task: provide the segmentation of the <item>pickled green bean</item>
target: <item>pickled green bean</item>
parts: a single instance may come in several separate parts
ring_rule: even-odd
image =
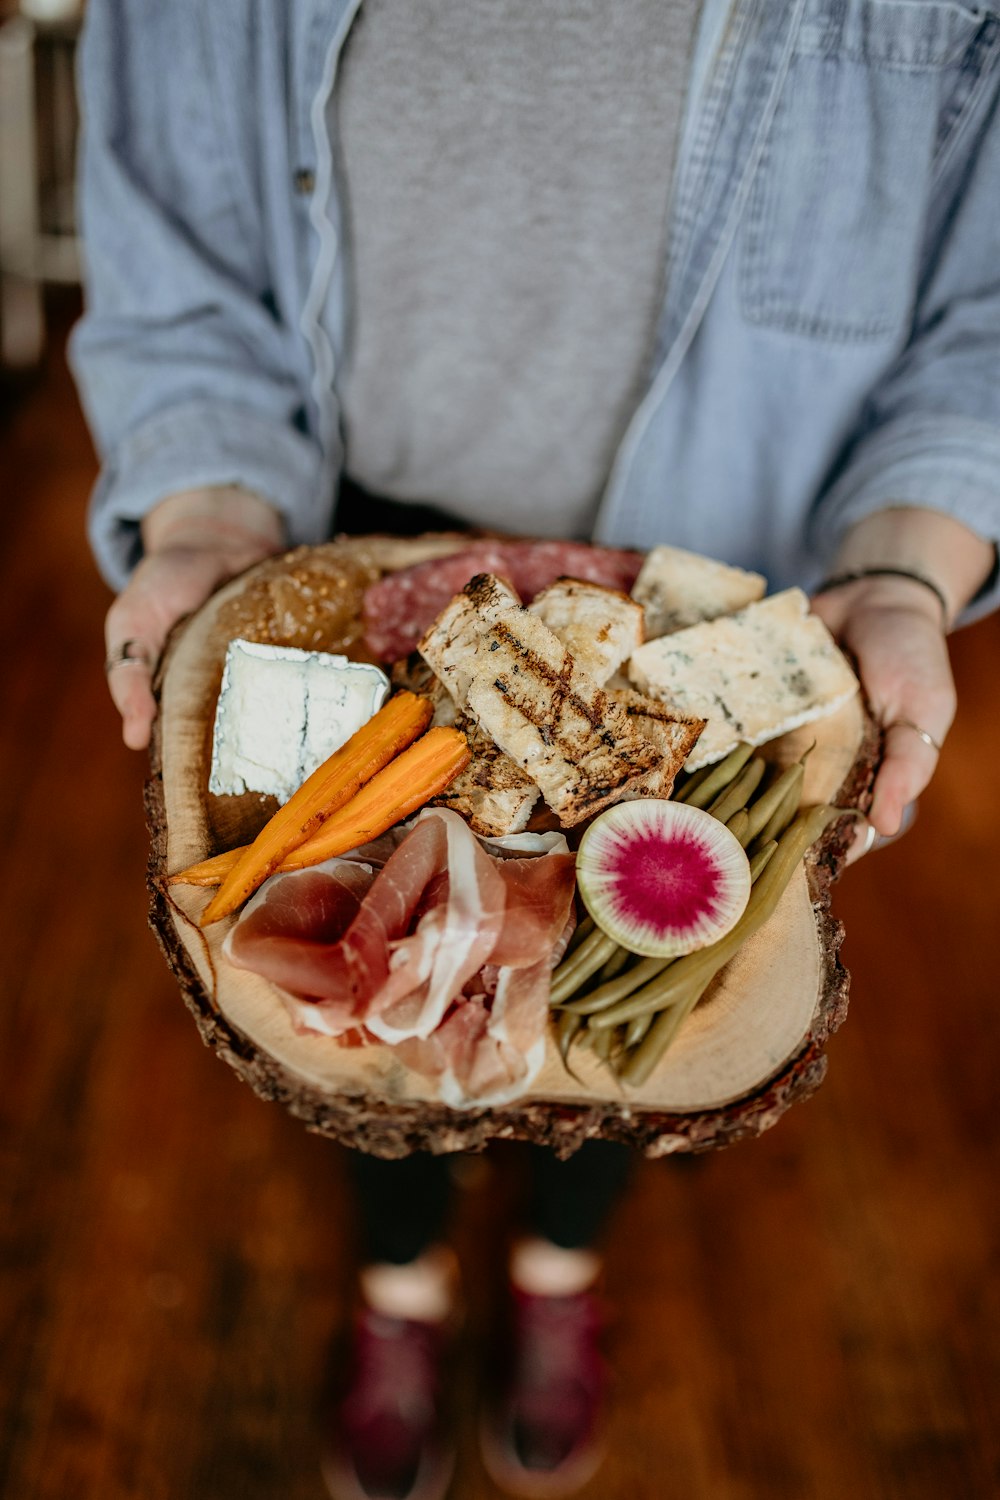
[[[641,1087],[647,1080],[675,1038],[684,1022],[694,1009],[703,991],[694,986],[682,1002],[651,1019],[651,1025],[619,1070],[620,1081],[634,1088]]]
[[[729,787],[708,805],[706,810],[724,824],[738,810],[746,807],[760,783],[766,769],[766,764],[761,756],[752,756],[733,780]]]
[[[760,833],[781,805],[790,788],[797,786],[800,790],[804,774],[804,759],[783,770],[774,782],[756,801],[750,809],[750,841]]]
[[[605,964],[619,945],[598,928],[581,943],[579,948],[555,970],[552,977],[551,1000],[555,1004],[569,998],[581,985]]]
[[[725,825],[745,848],[746,835],[749,827],[749,813],[745,807],[740,807],[727,821]]]
[[[626,948],[619,946],[607,961],[598,973],[596,977],[603,983],[619,975],[636,956]]]
[[[696,791],[714,770],[714,765],[708,765],[695,772],[685,775],[680,788],[675,792],[673,800],[684,802]]]
[[[562,1008],[572,1014],[583,1016],[593,1015],[611,1006],[632,993],[662,972],[674,960],[662,958],[647,958],[641,960],[623,973],[602,984],[586,995],[563,1002]]]
[[[799,809],[802,791],[802,778],[798,778],[790,783],[779,805],[757,834],[752,835],[751,840],[759,847],[779,838],[791,823]]]
[[[654,1018],[651,1014],[634,1018],[627,1024],[625,1039],[625,1047],[630,1051],[641,1043],[654,1022]]]
[[[709,775],[685,800],[690,806],[707,807],[741,770],[753,752],[753,746],[741,742],[722,760],[712,767]]]
[[[755,882],[766,867],[778,846],[777,840],[770,840],[756,851],[750,859],[750,867],[751,883]]]

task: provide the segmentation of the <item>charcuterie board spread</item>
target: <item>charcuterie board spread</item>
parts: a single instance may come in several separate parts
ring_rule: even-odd
[[[159,709],[149,789],[151,922],[205,1037],[263,1097],[281,1100],[313,1129],[380,1155],[478,1148],[494,1137],[546,1140],[564,1155],[593,1135],[630,1141],[648,1154],[705,1149],[759,1133],[824,1076],[823,1043],[845,1014],[847,985],[828,896],[872,780],[879,747],[851,669],[798,589],[768,594],[762,577],[664,546],[644,556],[616,549],[441,533],[417,538],[359,537],[296,550],[236,578],[175,632],[158,674]]]

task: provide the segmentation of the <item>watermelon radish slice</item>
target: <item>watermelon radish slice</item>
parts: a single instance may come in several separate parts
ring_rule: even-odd
[[[630,951],[649,957],[676,957],[709,945],[729,932],[744,912],[752,883],[747,856],[736,837],[711,814],[689,805],[657,798],[619,803],[599,815],[588,828],[579,847],[576,870],[579,890],[586,908],[600,929]]]

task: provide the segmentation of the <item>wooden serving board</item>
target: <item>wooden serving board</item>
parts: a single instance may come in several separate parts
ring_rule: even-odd
[[[266,562],[229,584],[175,632],[158,673],[159,707],[146,800],[152,842],[149,869],[151,923],[204,1037],[262,1097],[281,1101],[311,1129],[372,1153],[395,1158],[420,1148],[440,1152],[479,1148],[494,1137],[546,1141],[564,1156],[593,1136],[627,1141],[650,1156],[715,1147],[762,1132],[794,1101],[814,1091],[825,1073],[824,1042],[846,1014],[848,976],[837,957],[843,930],[829,915],[829,889],[842,864],[850,832],[846,822],[834,826],[788,889],[775,915],[717,979],[645,1086],[623,1094],[607,1071],[585,1053],[573,1054],[579,1082],[567,1074],[551,1042],[544,1068],[523,1097],[507,1106],[458,1110],[440,1104],[433,1081],[404,1068],[388,1046],[346,1047],[327,1037],[295,1032],[279,991],[259,976],[231,967],[220,951],[232,917],[202,932],[196,921],[211,892],[166,882],[168,874],[253,836],[276,805],[258,794],[216,798],[207,791],[213,717],[227,644],[233,635],[365,657],[358,616],[363,588],[378,575],[466,546],[468,537],[442,534],[412,539],[376,538],[344,539]],[[861,806],[869,791],[880,746],[858,699],[833,716],[773,742],[766,752],[779,762],[793,761],[807,745],[816,744],[807,764],[805,799]]]

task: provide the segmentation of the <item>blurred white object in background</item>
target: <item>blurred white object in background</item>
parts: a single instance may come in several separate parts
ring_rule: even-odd
[[[27,367],[39,361],[44,345],[45,326],[42,287],[45,282],[76,282],[79,278],[79,254],[74,228],[73,200],[77,119],[73,72],[74,52],[83,0],[21,0],[20,13],[0,25],[0,363],[9,367]]]
[[[30,20],[43,24],[73,21],[82,16],[82,0],[20,0],[19,8],[22,14]]]

